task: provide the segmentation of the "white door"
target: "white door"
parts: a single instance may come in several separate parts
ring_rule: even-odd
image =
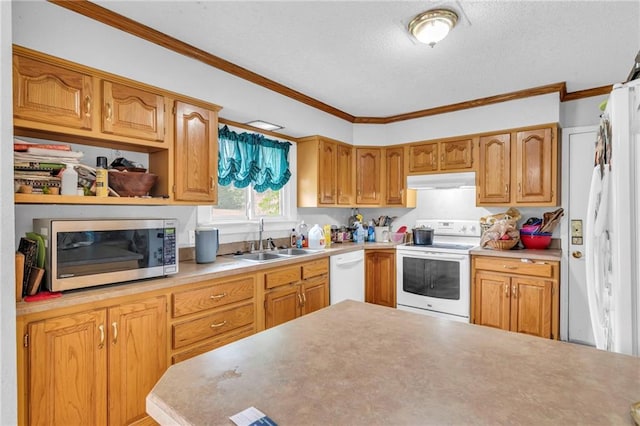
[[[585,246],[586,224],[586,214],[590,184],[593,168],[595,143],[597,135],[597,127],[585,127],[569,135],[569,189],[568,194],[569,224],[567,237],[569,244],[568,267],[568,330],[567,341],[591,345],[595,345],[590,317],[586,286]],[[582,226],[582,241],[572,236],[574,228]]]

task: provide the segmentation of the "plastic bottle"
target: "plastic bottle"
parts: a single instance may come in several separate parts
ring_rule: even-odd
[[[78,178],[78,174],[72,164],[66,164],[65,170],[62,172],[61,183],[61,195],[77,195]]]
[[[108,186],[107,158],[103,156],[98,156],[96,163],[96,196],[101,197],[107,197],[109,193]]]
[[[309,232],[309,242],[308,247],[312,249],[325,249],[325,243],[324,232],[322,228],[316,223]]]
[[[297,235],[294,227],[291,231],[290,236],[290,244],[292,248],[298,247],[297,246]]]
[[[331,235],[331,225],[327,224],[323,227],[324,231],[325,246],[326,248],[330,247],[332,242]]]
[[[375,232],[373,220],[370,220],[368,227],[368,234],[367,241],[370,242],[375,242]]]
[[[364,243],[364,230],[362,225],[360,222],[356,222],[356,229],[354,232],[354,242],[357,243]]]
[[[308,247],[308,227],[304,222],[304,220],[302,220],[299,226],[298,233],[300,235],[302,242],[302,247]]]

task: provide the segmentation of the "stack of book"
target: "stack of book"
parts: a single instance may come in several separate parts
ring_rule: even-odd
[[[83,152],[71,151],[71,146],[66,144],[40,144],[23,141],[18,139],[14,139],[14,180],[17,188],[23,185],[30,187],[32,193],[46,193],[48,188],[60,188],[61,178],[58,176],[60,171],[66,167],[66,164],[79,164],[79,160],[83,157]]]

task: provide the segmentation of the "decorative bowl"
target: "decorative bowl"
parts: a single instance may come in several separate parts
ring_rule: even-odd
[[[520,238],[524,247],[527,249],[546,249],[551,244],[552,233],[528,233],[521,230],[520,233]]]
[[[110,170],[108,172],[108,181],[109,187],[113,189],[119,196],[124,197],[147,196],[157,179],[157,175],[150,173]]]

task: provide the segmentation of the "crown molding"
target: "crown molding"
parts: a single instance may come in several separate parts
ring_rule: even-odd
[[[566,88],[566,81],[458,103],[385,117],[357,117],[290,88],[230,62],[112,11],[86,0],[46,0],[51,3],[67,9],[175,52],[194,59],[250,82],[352,123],[363,124],[386,124],[467,109],[523,98],[558,92],[561,102],[570,101],[607,94],[611,91],[612,85],[604,86],[567,93]]]

